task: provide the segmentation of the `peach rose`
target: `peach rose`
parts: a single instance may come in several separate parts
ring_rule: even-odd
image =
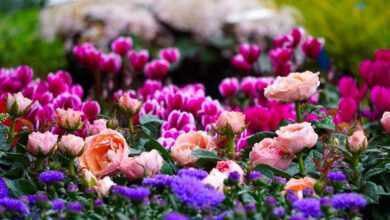
[[[318,138],[318,136],[315,132],[310,123],[306,122],[301,122],[303,123],[298,123],[290,124],[286,126],[280,128],[276,132],[277,136],[277,141],[284,146],[288,147],[293,153],[297,153],[301,151],[305,148],[310,148],[314,147],[317,142]]]
[[[353,133],[352,135],[348,137],[348,148],[349,148],[351,152],[358,152],[366,149],[368,144],[367,138],[365,135],[363,130],[358,130],[354,132]]]
[[[80,137],[75,135],[69,134],[70,135],[66,135],[62,136],[60,141],[58,145],[59,145],[59,150],[62,152],[72,156],[78,156],[82,153],[84,146],[84,139]]]
[[[88,133],[91,135],[94,135],[99,133],[107,129],[107,120],[105,119],[98,119],[93,121],[93,124],[89,125],[88,129]]]
[[[117,172],[123,160],[127,158],[128,146],[127,142],[121,134],[114,130],[108,129],[96,135],[90,136],[86,138],[84,152],[79,158],[81,168],[85,168],[91,171],[95,176],[100,177],[98,178]]]
[[[107,176],[102,179],[98,180],[97,179],[96,186],[95,184],[94,188],[99,195],[102,196],[107,196],[109,193],[112,186],[116,185],[111,179],[111,178]]]
[[[129,94],[128,93],[124,93],[118,100],[118,103],[119,107],[125,111],[130,113],[133,114],[137,113],[140,108],[142,103],[138,100],[134,98],[131,98]]]
[[[55,151],[55,150],[57,146],[58,135],[55,135],[48,131],[44,133],[38,132],[34,132],[30,134],[29,134],[28,138],[27,151],[33,155],[36,156],[41,155],[45,156]]]
[[[212,169],[207,177],[202,180],[203,183],[210,186],[219,191],[223,192],[224,186],[224,182],[228,177],[227,175],[218,170],[219,169],[213,168],[215,169]]]
[[[284,170],[288,168],[294,157],[293,153],[286,147],[282,145],[278,142],[276,138],[270,139],[272,138],[265,138],[260,142],[255,144],[251,151],[249,155],[251,166],[255,166],[259,164],[263,164],[268,165],[272,167]]]
[[[390,111],[386,111],[388,112],[384,112],[380,121],[382,125],[382,126],[387,133],[390,133]]]
[[[244,172],[242,168],[236,162],[232,160],[228,160],[224,161],[218,161],[217,166],[216,164],[216,169],[217,169],[228,177],[231,172],[235,172],[239,173],[240,177],[240,182],[242,183],[244,179]]]
[[[7,112],[14,116],[20,116],[26,113],[31,105],[32,105],[32,101],[29,99],[24,97],[22,93],[20,92],[19,92],[15,94],[8,94],[7,99]]]
[[[245,128],[245,116],[244,114],[240,112],[230,111],[225,111],[221,113],[221,114],[218,118],[215,124],[215,128],[220,131],[226,131],[226,130],[230,131],[235,134],[238,134],[242,132]]]
[[[190,165],[196,162],[197,158],[192,155],[192,152],[196,149],[213,150],[216,146],[214,142],[211,137],[204,132],[200,131],[192,131],[187,133],[181,134],[176,140],[174,145],[171,149],[171,155],[175,161],[179,164],[183,166]]]
[[[124,160],[121,165],[120,168],[121,172],[126,175],[127,178],[131,180],[138,179],[147,176],[152,176],[159,172],[162,166],[164,161],[163,159],[157,150],[153,150],[149,152],[144,152],[140,155],[135,157],[130,157]]]
[[[81,128],[83,124],[82,119],[82,112],[80,111],[76,111],[70,108],[66,110],[60,108],[56,110],[56,117],[57,125],[62,128],[69,130],[77,130]]]
[[[277,77],[275,81],[270,85],[266,87],[264,92],[265,96],[269,99],[285,102],[290,102],[303,100],[307,99],[316,93],[317,89],[320,84],[319,77],[319,73],[313,73],[309,71],[306,71],[302,73],[292,73],[287,76],[283,77]]]
[[[316,182],[316,180],[310,177],[306,177],[298,179],[292,178],[285,184],[284,191],[288,191],[288,190],[292,191],[297,194],[297,195],[299,198],[303,198],[303,190],[307,188],[313,189]]]

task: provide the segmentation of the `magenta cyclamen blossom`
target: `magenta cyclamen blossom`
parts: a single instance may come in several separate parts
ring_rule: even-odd
[[[268,55],[272,65],[273,70],[277,76],[278,75],[285,76],[289,74],[292,70],[292,65],[291,61],[293,54],[293,50],[289,48],[277,48],[272,50],[271,50]]]
[[[239,83],[237,78],[226,78],[220,83],[219,87],[219,91],[223,97],[231,97],[236,95],[239,89]]]
[[[375,109],[379,114],[385,111],[389,111],[390,109],[390,99],[387,97],[390,97],[390,87],[386,87],[376,86],[372,88],[371,92],[371,96],[370,98],[373,105]]]
[[[236,54],[231,60],[232,65],[237,69],[244,72],[250,71],[252,67],[252,65],[246,61],[242,54]]]
[[[253,44],[244,43],[239,46],[239,52],[243,57],[247,63],[251,64],[255,62],[256,62],[260,55],[261,51],[260,47],[254,44]]]
[[[294,39],[292,35],[282,35],[274,38],[272,42],[272,46],[275,48],[281,48],[285,47],[288,48],[292,47],[294,43]]]
[[[73,54],[78,62],[93,71],[97,70],[101,61],[102,57],[102,52],[95,48],[95,46],[89,43],[84,43],[82,44],[77,46],[73,48]]]
[[[159,53],[160,58],[165,60],[169,62],[169,63],[173,63],[177,62],[180,58],[180,52],[178,48],[164,48],[166,49],[162,49]]]
[[[111,45],[111,47],[112,51],[122,56],[123,56],[132,48],[133,44],[132,39],[129,37],[119,37],[113,41]]]
[[[339,80],[338,87],[339,92],[341,97],[348,97],[352,98],[358,103],[363,99],[368,89],[366,85],[364,83],[362,86],[358,87],[356,80],[351,77],[345,76]]]
[[[120,70],[121,66],[121,58],[118,54],[112,53],[108,53],[110,54],[102,54],[102,58],[100,64],[100,70],[104,72],[111,73],[116,73]]]
[[[301,41],[304,36],[305,32],[302,28],[298,27],[291,29],[290,35],[293,37],[293,45],[294,47],[298,45]]]
[[[31,67],[24,65],[17,67],[14,72],[16,77],[23,86],[27,85],[28,84],[32,81],[33,75],[33,71]]]
[[[187,132],[191,131],[196,129],[196,126],[194,117],[191,113],[183,112],[176,110],[173,111],[169,113],[167,120],[163,123],[161,130],[169,130],[173,128]]]
[[[141,50],[137,52],[133,50],[128,52],[127,57],[130,62],[131,66],[132,66],[133,70],[139,72],[143,70],[145,66],[149,59],[149,54],[147,50]]]
[[[302,50],[306,56],[311,58],[316,59],[319,55],[322,49],[323,45],[323,44],[319,39],[311,37],[308,37],[304,42],[302,46]]]
[[[350,122],[355,119],[357,111],[358,111],[358,103],[352,98],[348,97],[344,97],[340,99],[337,113],[334,119],[334,122],[338,124],[338,123],[345,122],[349,123]]]
[[[92,121],[96,119],[101,110],[99,103],[95,101],[87,101],[85,102],[84,102],[81,109],[84,114],[85,117],[90,121]]]
[[[158,59],[150,62],[145,66],[145,76],[150,79],[161,80],[167,75],[170,66],[169,62],[163,59]]]

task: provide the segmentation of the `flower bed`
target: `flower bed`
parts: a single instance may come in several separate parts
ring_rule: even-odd
[[[361,62],[360,74],[365,81],[360,84],[352,77],[342,76],[336,90],[331,81],[335,80],[332,72],[327,73],[311,72],[306,69],[317,69],[314,61],[319,60],[323,50],[323,41],[306,35],[301,29],[295,29],[289,34],[276,38],[271,49],[265,52],[254,44],[242,44],[232,59],[233,66],[244,74],[258,74],[262,69],[258,62],[262,54],[268,54],[272,71],[277,77],[238,76],[224,79],[219,85],[222,101],[208,97],[202,84],[172,85],[167,78],[170,69],[180,62],[180,51],[175,48],[167,48],[160,51],[157,58],[151,59],[147,50],[134,51],[131,38],[121,37],[112,42],[110,53],[104,53],[88,43],[76,46],[73,51],[76,60],[94,80],[94,87],[89,91],[74,83],[70,74],[64,71],[49,74],[46,79],[33,80],[33,70],[26,66],[0,70],[1,111],[0,144],[0,215],[5,218],[30,218],[147,219],[345,219],[360,218],[363,212],[370,216],[369,204],[374,207],[388,192],[388,186],[382,177],[388,175],[388,149],[390,126],[390,105],[387,98],[390,59],[388,50],[377,50],[374,60]]]

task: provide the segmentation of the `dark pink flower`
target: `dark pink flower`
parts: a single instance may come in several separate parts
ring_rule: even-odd
[[[173,63],[177,62],[180,58],[180,52],[178,48],[164,48],[166,49],[162,49],[159,53],[160,58],[165,60],[169,62],[169,63]]]
[[[348,123],[354,120],[356,116],[356,114],[358,110],[358,103],[352,98],[348,97],[344,97],[340,99],[340,100],[337,113],[334,119],[334,122],[337,124],[344,122]]]
[[[144,68],[149,59],[149,54],[147,50],[141,50],[137,52],[133,50],[128,52],[127,57],[131,64],[133,69],[138,72],[142,71]]]
[[[304,42],[302,46],[302,50],[306,56],[312,58],[312,59],[316,59],[319,55],[323,47],[323,44],[319,39],[311,37],[308,37]]]
[[[294,42],[294,37],[291,35],[282,35],[274,38],[272,42],[272,46],[275,48],[282,48],[286,47],[289,48],[293,46]]]
[[[145,76],[150,79],[160,80],[164,78],[167,74],[170,66],[169,62],[163,59],[159,59],[149,62],[145,67]]]
[[[132,48],[133,44],[132,39],[129,37],[119,37],[113,41],[111,45],[111,47],[112,51],[122,56],[123,56]]]
[[[219,88],[219,90],[220,94],[224,97],[231,97],[236,95],[239,89],[239,83],[237,78],[226,78],[220,83]]]
[[[251,70],[252,66],[251,64],[247,62],[243,56],[244,55],[238,54],[237,54],[232,58],[231,62],[234,67],[239,70],[245,72],[247,72]]]
[[[103,54],[102,57],[101,61],[100,66],[101,71],[111,73],[116,73],[120,70],[121,66],[121,58],[118,54],[112,53],[108,53],[110,54]]]
[[[101,109],[99,103],[95,101],[88,101],[84,102],[81,109],[84,114],[89,121],[92,121],[96,119],[98,114],[100,113]]]
[[[247,63],[252,64],[257,61],[261,53],[261,50],[259,46],[254,44],[253,44],[244,43],[239,46],[239,52],[245,60]]]

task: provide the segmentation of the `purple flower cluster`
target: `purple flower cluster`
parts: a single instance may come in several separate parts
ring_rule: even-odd
[[[169,175],[161,174],[159,174],[152,177],[150,177],[144,178],[143,183],[143,185],[148,186],[159,188],[169,187],[172,181],[173,177]]]
[[[144,201],[148,198],[150,194],[150,190],[148,188],[142,187],[134,187],[134,188],[123,186],[116,185],[111,188],[112,193],[128,199],[136,202],[140,202]]]
[[[357,193],[352,193],[354,192],[350,193],[341,193],[337,194],[332,197],[332,206],[336,209],[356,209],[365,207],[367,203],[366,199],[361,195]]]
[[[44,172],[40,173],[38,178],[40,182],[46,184],[50,184],[63,181],[65,177],[64,173],[60,171],[50,170],[46,171],[42,171]]]
[[[62,199],[55,199],[50,202],[51,206],[52,209],[58,211],[59,211],[65,208],[65,201]]]
[[[182,177],[183,176],[188,176],[193,177],[200,180],[204,179],[208,174],[207,172],[201,169],[191,168],[184,168],[179,170],[177,175]]]
[[[3,198],[8,196],[8,188],[6,184],[6,183],[3,178],[0,177],[0,198]]]
[[[184,215],[177,212],[170,212],[164,216],[164,220],[188,220],[188,217]]]
[[[6,197],[0,199],[0,207],[4,207],[6,211],[8,211],[18,213],[22,215],[26,215],[30,213],[29,209],[26,204],[20,200]]]
[[[76,201],[72,201],[74,202],[70,202],[66,204],[66,208],[68,212],[74,213],[76,214],[82,212],[84,207],[83,206],[80,202]]]
[[[328,179],[333,182],[343,182],[347,180],[347,176],[341,171],[331,171],[333,172],[329,172],[327,176]]]
[[[293,203],[293,208],[301,213],[306,217],[312,217],[316,218],[322,216],[322,214],[320,200],[315,198],[303,198],[305,199],[298,200]]]

